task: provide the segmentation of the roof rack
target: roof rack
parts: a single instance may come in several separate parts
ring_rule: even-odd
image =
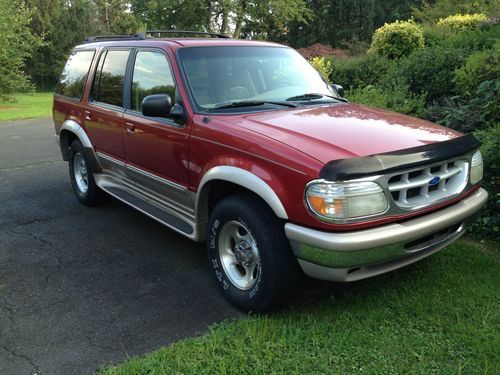
[[[139,32],[141,33],[137,33],[130,35],[114,35],[94,36],[88,37],[85,39],[85,43],[89,43],[98,41],[119,40],[141,40],[146,39],[146,33]]]
[[[208,32],[195,31],[181,30],[149,30],[145,32],[141,32],[130,35],[113,35],[93,36],[85,38],[85,43],[90,43],[100,41],[128,40],[142,40],[146,39],[150,36],[160,38],[162,34],[181,34],[202,35],[219,38],[223,38],[225,39],[230,38],[230,36],[223,34]]]
[[[204,35],[219,38],[224,38],[226,39],[231,37],[229,36],[224,34],[209,32],[196,31],[182,30],[148,30],[147,32],[146,30],[146,35],[150,35],[160,37],[162,33],[163,34],[183,34],[200,35]]]

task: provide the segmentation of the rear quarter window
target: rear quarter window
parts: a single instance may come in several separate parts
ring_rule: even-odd
[[[84,91],[85,84],[93,57],[96,52],[93,50],[86,50],[82,51],[73,51],[70,56],[64,68],[55,90],[55,94],[59,94],[67,97],[81,99]]]

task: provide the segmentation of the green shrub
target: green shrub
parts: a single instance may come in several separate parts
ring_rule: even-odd
[[[497,240],[499,236],[500,218],[500,152],[498,151],[500,147],[500,123],[498,123],[487,129],[481,131],[477,131],[473,134],[482,142],[481,151],[483,156],[484,168],[483,187],[489,192],[489,199],[483,213],[482,217],[475,223],[474,228],[471,232],[476,238],[482,239],[489,238]]]
[[[326,79],[329,80],[330,77],[333,69],[331,60],[328,60],[323,57],[316,56],[309,60],[310,64]]]
[[[437,23],[438,26],[456,31],[460,31],[473,29],[477,29],[481,24],[487,20],[487,15],[480,13],[482,14],[458,14],[449,16],[445,18],[441,18]]]
[[[406,58],[400,60],[398,64],[394,65],[381,80],[381,84],[388,89],[394,86],[399,80],[404,79],[410,91],[416,95],[426,95],[427,103],[431,103],[436,100],[443,97],[456,95],[457,91],[454,81],[455,73],[455,69],[459,68],[462,64],[464,59],[464,55],[462,51],[458,49],[444,47],[437,45],[416,51]]]
[[[336,83],[341,85],[346,89],[361,87],[363,87],[376,84],[379,80],[388,70],[392,63],[392,62],[385,58],[376,54],[370,53],[369,54],[346,59],[335,59],[329,58],[332,63],[332,71],[330,75],[330,82]]]
[[[455,71],[455,84],[462,94],[469,95],[474,93],[482,82],[500,79],[500,42],[498,42],[495,47],[489,50],[474,53],[466,59],[464,65]]]
[[[494,24],[489,27],[479,30],[470,30],[449,34],[443,33],[443,38],[439,44],[444,48],[444,47],[452,49],[459,49],[467,56],[474,52],[492,48],[496,43],[500,36],[500,25]]]
[[[470,132],[476,130],[485,129],[494,125],[500,123],[500,79],[495,80],[486,81],[481,84],[471,99],[465,100],[457,96],[441,100],[438,104],[434,105],[428,113],[428,119],[463,132]]]
[[[408,55],[415,50],[424,47],[424,39],[422,27],[418,25],[412,20],[406,21],[397,21],[383,26],[377,29],[374,34],[372,40],[371,49],[375,52],[390,59],[397,59]]]
[[[421,95],[415,95],[409,92],[403,82],[401,82],[387,91],[382,88],[370,85],[362,88],[353,89],[347,92],[346,96],[350,101],[371,106],[374,107],[388,109],[401,113],[416,116],[423,116],[425,109],[425,96]]]

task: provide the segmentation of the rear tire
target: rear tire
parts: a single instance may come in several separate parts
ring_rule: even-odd
[[[96,185],[94,177],[94,172],[86,154],[84,147],[79,140],[75,140],[71,145],[70,150],[69,171],[72,187],[80,203],[87,206],[93,206],[99,204],[102,200],[104,196],[104,192]]]
[[[246,312],[261,312],[273,310],[285,302],[298,283],[299,269],[297,261],[290,248],[290,244],[285,236],[283,225],[274,214],[269,207],[256,196],[249,194],[242,194],[228,197],[217,203],[210,216],[208,227],[208,240],[207,244],[209,260],[219,287],[226,298],[236,307]]]

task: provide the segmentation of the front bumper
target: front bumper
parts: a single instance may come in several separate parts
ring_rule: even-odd
[[[285,224],[285,232],[304,272],[314,278],[332,281],[355,281],[390,271],[412,263],[432,254],[460,237],[469,226],[474,222],[488,198],[488,194],[484,189],[480,188],[470,196],[450,206],[426,215],[403,222],[390,224],[368,229],[343,233],[337,233],[325,232],[303,227],[290,223]]]

